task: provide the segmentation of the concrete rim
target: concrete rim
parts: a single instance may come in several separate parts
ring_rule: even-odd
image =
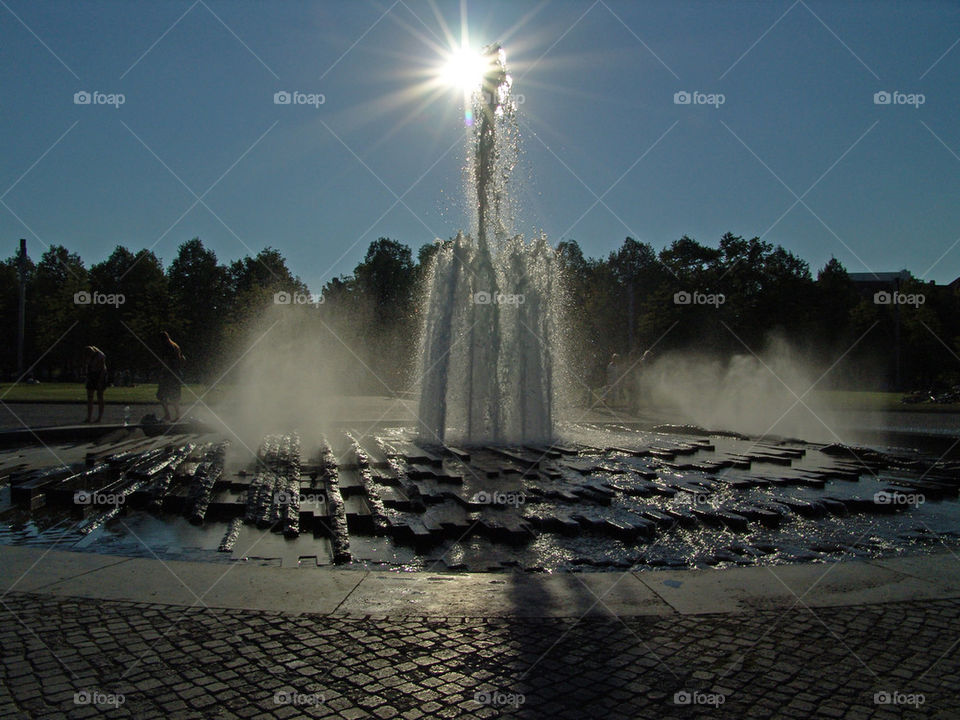
[[[960,598],[960,559],[953,552],[818,564],[762,566],[699,570],[664,570],[558,574],[394,572],[324,567],[313,569],[141,558],[4,545],[0,549],[0,593],[17,592],[69,598],[81,598],[202,608],[217,608],[354,617],[433,616],[451,618],[564,618],[747,613],[781,609],[867,605],[922,600]]]

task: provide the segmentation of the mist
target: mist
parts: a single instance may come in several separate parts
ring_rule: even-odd
[[[226,391],[214,409],[236,457],[249,456],[256,451],[265,434],[298,431],[305,451],[313,453],[332,427],[370,413],[355,397],[369,381],[369,372],[360,358],[363,354],[340,325],[321,315],[317,305],[271,305],[249,325],[246,333],[236,339],[230,356],[232,365],[222,369]],[[388,394],[385,388],[380,394]]]
[[[669,352],[655,358],[649,366],[634,372],[634,388],[640,395],[640,405],[666,411],[676,422],[692,424],[708,429],[733,431],[751,435],[772,435],[813,441],[832,442],[842,439],[841,419],[835,409],[827,408],[816,391],[827,389],[826,378],[820,379],[829,366],[823,359],[810,356],[801,348],[780,337],[772,336],[758,355],[745,353],[723,358],[691,352]]]

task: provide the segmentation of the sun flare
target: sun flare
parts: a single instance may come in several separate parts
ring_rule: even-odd
[[[469,93],[480,88],[482,83],[483,77],[489,65],[489,59],[479,52],[464,46],[451,52],[442,66],[440,76],[444,83]]]

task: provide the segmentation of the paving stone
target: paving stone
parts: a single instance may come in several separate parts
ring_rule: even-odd
[[[514,709],[505,702],[522,694],[519,716],[578,718],[586,714],[611,719],[621,717],[953,717],[960,686],[960,657],[948,651],[954,638],[960,599],[827,608],[759,611],[729,615],[642,616],[626,618],[349,618],[206,609],[184,614],[181,608],[51,597],[12,592],[3,601],[9,612],[0,612],[0,643],[6,655],[0,663],[0,715],[35,717],[96,717],[103,708],[73,705],[71,695],[79,687],[126,693],[126,703],[109,717],[367,717],[415,720],[426,717],[508,717]],[[875,706],[872,694],[883,689],[924,693],[927,701],[918,708]],[[722,693],[726,700],[720,707],[675,705],[675,694],[684,691]],[[275,704],[275,692],[284,689],[325,699],[314,705]],[[217,648],[228,661],[196,662],[197,648]],[[149,636],[152,654],[140,659],[123,652]],[[474,693],[487,693],[491,702],[478,704]],[[396,653],[385,659],[385,647]]]

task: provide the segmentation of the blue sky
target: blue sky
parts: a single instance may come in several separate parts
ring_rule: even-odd
[[[315,290],[334,275],[350,272],[372,240],[387,235],[416,248],[437,236],[448,237],[469,223],[460,188],[464,154],[461,91],[430,82],[451,42],[460,42],[465,15],[471,46],[503,42],[521,105],[522,164],[517,174],[521,232],[545,231],[553,242],[575,238],[589,256],[607,255],[628,235],[661,248],[684,234],[713,245],[726,230],[784,245],[818,269],[833,255],[854,272],[908,269],[925,278],[948,283],[960,274],[960,4],[934,2],[521,2],[424,2],[419,0],[300,3],[222,2],[58,2],[2,0],[0,12],[0,257],[12,255],[21,236],[36,260],[48,244],[63,244],[91,263],[104,259],[117,244],[151,248],[168,264],[179,244],[197,235],[226,262],[269,245],[281,249],[293,270]],[[281,90],[323,94],[323,105],[276,105],[273,94]],[[73,103],[79,91],[124,94],[122,106]],[[675,92],[723,94],[723,105],[676,104]],[[875,104],[875,93],[884,91],[923,96],[923,104]]]

